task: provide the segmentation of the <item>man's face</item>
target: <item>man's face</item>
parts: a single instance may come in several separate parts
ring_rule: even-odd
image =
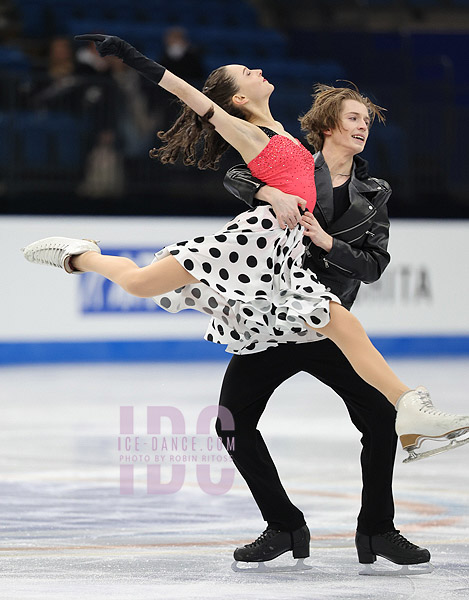
[[[325,143],[347,150],[354,155],[363,151],[369,134],[370,119],[367,108],[363,103],[351,99],[347,99],[342,102],[341,110],[339,120],[339,125],[334,129],[325,131]]]

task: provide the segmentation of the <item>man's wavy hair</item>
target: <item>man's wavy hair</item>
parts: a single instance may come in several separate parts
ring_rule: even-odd
[[[323,149],[325,137],[324,131],[337,128],[340,124],[340,114],[343,101],[351,99],[363,103],[367,109],[370,119],[370,128],[376,117],[383,124],[385,120],[384,112],[386,109],[375,104],[367,97],[360,94],[358,87],[351,82],[347,81],[352,87],[335,87],[319,83],[314,86],[312,95],[313,99],[313,104],[307,113],[303,116],[299,118],[302,130],[306,132],[306,140],[314,147],[315,151],[319,151]]]

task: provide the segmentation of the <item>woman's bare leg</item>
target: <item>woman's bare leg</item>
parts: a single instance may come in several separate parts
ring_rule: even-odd
[[[342,306],[335,302],[330,302],[330,321],[325,327],[314,329],[323,334],[336,344],[344,354],[356,372],[368,383],[380,391],[394,406],[402,394],[411,389],[401,382],[391,369],[382,356],[372,344],[359,320]]]
[[[189,272],[185,270],[173,256],[169,256],[147,266],[141,268],[129,258],[103,255],[93,251],[89,251],[77,256],[73,257],[71,263],[74,269],[86,272],[95,272],[114,282],[130,294],[140,297],[151,297],[172,291],[182,286],[199,282]]]

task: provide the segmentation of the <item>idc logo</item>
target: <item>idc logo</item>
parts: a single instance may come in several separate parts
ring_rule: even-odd
[[[198,485],[207,494],[220,495],[229,491],[233,484],[235,473],[231,457],[227,452],[235,451],[235,437],[227,437],[225,449],[220,438],[210,434],[212,419],[219,418],[223,432],[234,431],[234,419],[228,408],[212,405],[204,408],[198,415],[196,426],[196,435],[186,435],[185,418],[180,410],[170,406],[147,406],[147,435],[134,435],[134,406],[120,406],[120,435],[117,441],[120,466],[120,493],[126,495],[134,495],[134,468],[138,465],[146,465],[147,494],[171,494],[180,490],[184,483],[187,470],[192,464],[195,468]],[[162,434],[162,419],[169,419],[171,426],[171,434]],[[170,472],[169,481],[163,482],[162,472],[164,468],[166,476]],[[212,468],[218,465],[216,479],[212,477]]]

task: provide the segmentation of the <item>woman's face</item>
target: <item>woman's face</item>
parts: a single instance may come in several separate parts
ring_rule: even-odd
[[[363,151],[369,134],[370,119],[367,108],[363,103],[350,99],[342,101],[338,127],[324,132],[325,136],[325,143],[333,144],[347,150],[354,155]]]
[[[242,65],[233,64],[225,67],[226,71],[234,80],[238,87],[238,91],[235,96],[235,100],[241,101],[241,104],[245,104],[246,100],[254,102],[267,99],[274,90],[274,86],[264,77],[261,69],[251,69]]]

